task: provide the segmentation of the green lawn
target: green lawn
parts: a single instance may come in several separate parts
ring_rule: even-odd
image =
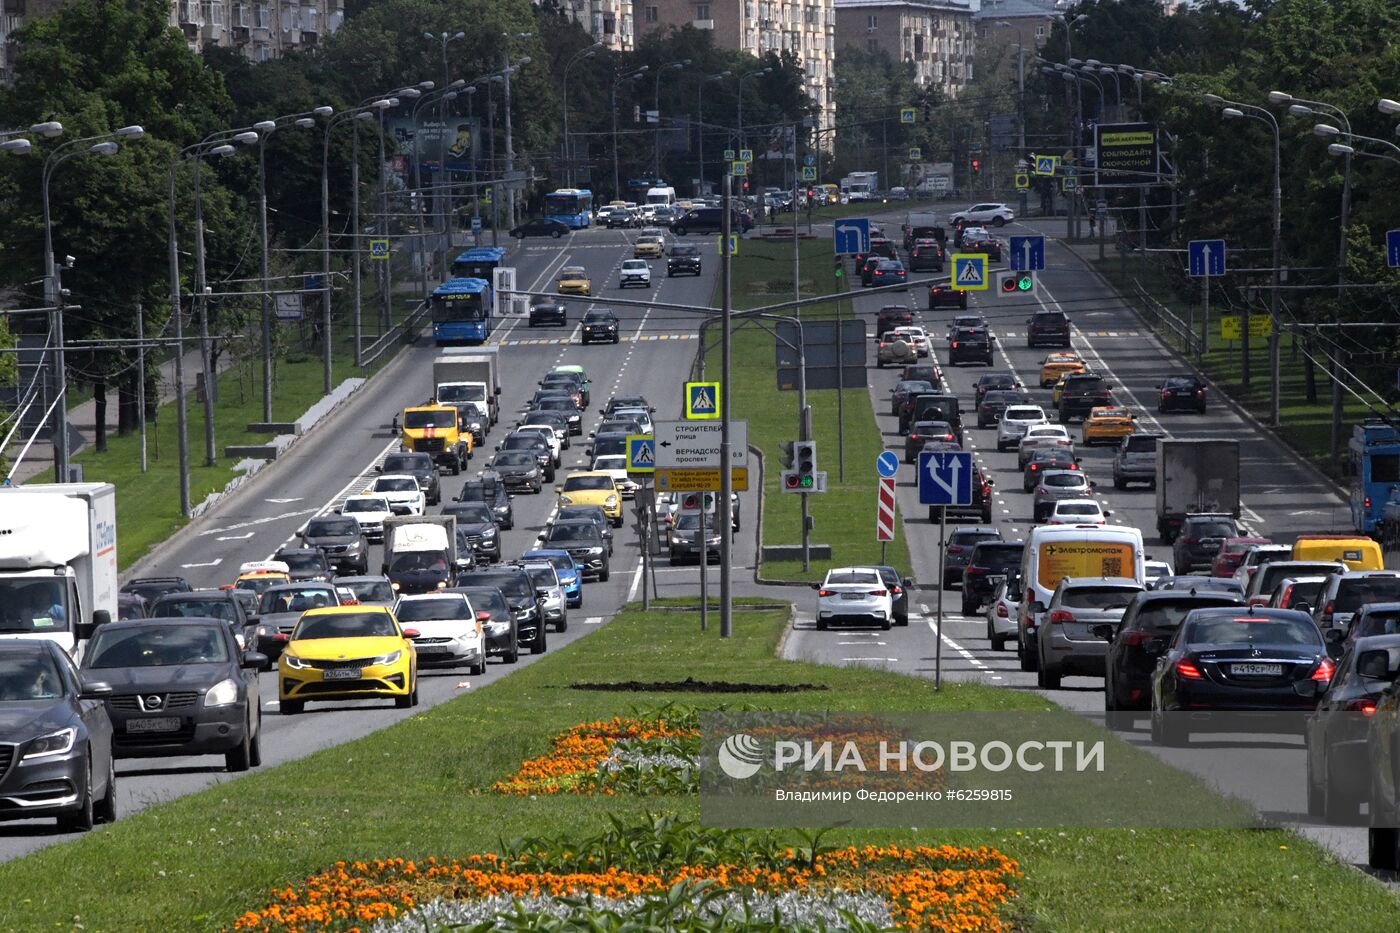
[[[500,839],[556,835],[575,838],[600,832],[610,815],[638,824],[650,813],[697,818],[697,801],[691,795],[499,797],[489,787],[514,773],[520,760],[546,752],[551,737],[580,722],[632,715],[672,702],[690,706],[822,711],[919,710],[1046,710],[1050,704],[1029,693],[951,682],[935,693],[930,681],[860,668],[835,668],[774,658],[787,611],[737,613],[733,639],[699,633],[696,613],[626,611],[610,624],[507,678],[364,738],[152,808],[85,837],[0,866],[5,929],[189,930],[226,928],[242,911],[269,903],[270,892],[342,860],[458,856],[495,849]],[[1274,831],[1044,830],[923,830],[832,831],[822,842],[994,846],[1019,861],[1024,875],[1005,918],[1015,930],[1176,930],[1218,926],[1224,909],[1232,929],[1270,931],[1317,927],[1363,931],[1393,929],[1398,904],[1392,894],[1292,835]],[[695,693],[611,693],[570,689],[577,682],[686,679],[819,685],[824,691],[719,696]],[[90,879],[89,883],[56,883],[56,879]]]
[[[875,539],[875,493],[873,462],[884,447],[866,387],[844,389],[844,434],[845,482],[840,481],[837,390],[809,390],[814,436],[818,444],[817,466],[828,473],[828,493],[811,497],[811,513],[816,519],[811,541],[832,545],[832,561],[812,561],[809,572],[803,573],[800,560],[764,562],[763,576],[776,579],[820,580],[828,567],[880,562],[881,546]],[[801,539],[800,496],[781,492],[781,442],[798,438],[798,392],[777,389],[775,338],[755,322],[736,329],[733,342],[733,408],[736,416],[749,420],[748,440],[765,451],[764,544],[798,544]],[[792,299],[792,243],[745,240],[733,265],[732,290],[736,311]],[[835,280],[830,239],[799,240],[799,273],[803,297],[843,292],[845,279]],[[904,570],[911,567],[901,522],[896,524],[896,539],[889,544],[886,562]],[[839,311],[849,321],[852,310],[849,300],[803,310],[803,320],[833,319]],[[710,328],[708,356],[710,379],[718,372],[717,328]]]

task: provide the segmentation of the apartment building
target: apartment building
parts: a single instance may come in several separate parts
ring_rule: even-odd
[[[1013,47],[1022,43],[1026,49],[1039,49],[1044,45],[1051,33],[1054,21],[1062,16],[1066,5],[1065,0],[982,0],[981,7],[973,16],[977,39],[984,47]]]
[[[819,128],[834,125],[835,103],[831,85],[834,74],[836,18],[833,0],[636,0],[634,10],[638,29],[643,32],[686,25],[712,32],[715,44],[720,47],[746,51],[758,57],[769,52],[791,51],[799,56],[805,71],[805,87],[808,96],[817,108]]]
[[[629,0],[564,0],[563,6],[566,13],[590,33],[595,40],[603,42],[608,49],[614,51],[632,51],[634,47],[633,2]]]
[[[835,0],[838,45],[888,53],[892,60],[914,63],[919,84],[939,87],[947,97],[955,97],[961,88],[972,81],[974,52],[973,13],[970,0]]]

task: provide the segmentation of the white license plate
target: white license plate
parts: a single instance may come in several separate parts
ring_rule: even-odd
[[[126,722],[126,733],[154,733],[178,731],[181,724],[181,717],[158,717],[154,718],[133,719]]]
[[[842,595],[842,600],[853,601],[860,601],[865,598],[865,594],[859,593],[847,593]]]
[[[1277,677],[1282,675],[1282,664],[1275,664],[1246,663],[1248,664],[1232,664],[1231,673],[1236,676],[1270,676]]]
[[[355,668],[326,669],[323,674],[323,679],[328,681],[337,680],[352,680],[361,678],[361,669]]]

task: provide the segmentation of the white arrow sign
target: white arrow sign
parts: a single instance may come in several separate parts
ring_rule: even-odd
[[[720,454],[722,423],[718,421],[659,421],[654,424],[656,467],[663,470],[680,469],[717,469],[721,467]],[[747,422],[743,420],[731,421],[730,438],[730,468],[744,468],[748,467],[747,450]]]
[[[950,462],[946,466],[946,471],[949,478],[946,482],[936,467],[936,458],[930,458],[928,462],[928,472],[931,480],[945,491],[950,501],[956,501],[958,491],[960,487],[959,478],[961,462],[959,458],[950,458]]]
[[[182,569],[190,569],[210,567],[215,567],[220,565],[222,561],[222,558],[217,558],[212,561],[201,563],[187,563],[181,565]]]

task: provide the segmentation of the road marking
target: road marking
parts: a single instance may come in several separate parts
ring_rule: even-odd
[[[584,619],[584,625],[597,625],[603,623],[603,617],[589,617]]]
[[[626,602],[631,602],[635,600],[636,595],[638,588],[641,583],[644,564],[639,561],[634,572],[633,580],[630,586]]]
[[[846,657],[841,659],[844,662],[885,662],[896,663],[900,660],[898,658],[878,657]]]
[[[255,533],[250,531],[242,534],[222,536],[216,538],[216,541],[245,540],[252,537]]]
[[[182,569],[188,569],[212,567],[218,567],[222,562],[222,558],[216,558],[213,560],[208,562],[198,563],[191,563],[181,564]]]
[[[883,641],[865,642],[847,641],[837,642],[837,646],[867,646],[871,645],[876,646],[885,646],[888,644]]]
[[[266,498],[265,501],[277,504],[288,504],[303,501],[303,497],[292,497],[290,498]]]
[[[200,536],[216,535],[227,532],[311,514],[317,511],[316,509],[305,509],[251,520],[219,528],[210,529],[200,532]]]
[[[941,634],[935,620],[928,618],[927,623],[930,629],[936,636],[941,637],[942,641],[954,650],[975,667],[985,670],[987,665],[968,650],[945,634]]]

